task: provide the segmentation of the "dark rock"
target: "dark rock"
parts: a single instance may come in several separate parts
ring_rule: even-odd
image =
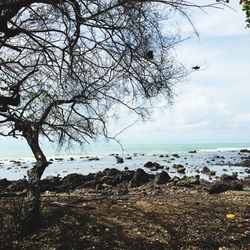
[[[6,188],[6,187],[12,183],[12,182],[8,180],[5,178],[4,179],[0,179],[0,187]]]
[[[19,164],[17,165],[21,164],[21,161],[14,160],[10,160],[10,162],[14,164]]]
[[[26,189],[28,186],[28,181],[25,179],[20,179],[22,180],[18,180],[13,182],[7,186],[7,189],[10,191],[14,191],[14,192],[18,191],[22,191]]]
[[[250,153],[250,150],[246,149],[242,149],[241,148],[240,153]]]
[[[165,167],[163,166],[162,166],[159,164],[155,162],[148,162],[145,164],[144,165],[145,168],[150,168],[152,172],[153,171],[157,171],[158,169],[162,169]]]
[[[184,168],[179,168],[181,169],[177,169],[177,172],[181,174],[185,174],[185,170],[187,169]]]
[[[241,166],[246,167],[250,167],[250,160],[248,159],[241,162],[233,164],[235,165],[233,166]]]
[[[174,163],[173,168],[177,169],[182,168],[186,168],[181,164],[175,164]]]
[[[128,167],[124,167],[124,170],[128,170],[129,168]]]
[[[245,170],[245,174],[246,173],[250,174],[250,168],[246,168]]]
[[[27,166],[22,166],[21,169],[27,169],[29,167]]]
[[[161,158],[163,158],[165,156],[161,154],[161,155],[158,156]]]
[[[177,172],[181,174],[185,174],[185,170],[186,170],[184,166],[180,164],[176,164],[178,165],[173,165],[173,166],[176,170]]]
[[[111,185],[115,186],[119,185],[123,183],[127,183],[127,184],[131,181],[135,174],[135,171],[125,171],[127,172],[120,171],[120,173],[116,175],[116,176],[111,183]]]
[[[232,183],[228,184],[224,183],[216,183],[212,185],[208,190],[209,194],[213,194],[225,192],[225,191],[230,190],[242,191],[243,190],[243,186],[241,184],[237,183]]]
[[[194,176],[189,176],[191,177],[185,176],[181,179],[176,182],[176,186],[186,187],[190,187],[194,185],[199,185],[200,183],[200,176],[198,175]]]
[[[164,184],[170,181],[171,178],[166,171],[162,171],[161,173],[156,174],[155,179],[155,184],[159,185],[160,184]]]
[[[155,166],[153,165],[158,163],[155,163],[154,163],[150,161],[144,164],[145,169],[146,168],[152,168]]]
[[[180,179],[179,177],[175,176],[172,178],[171,177],[171,182],[177,183]]]
[[[115,168],[107,168],[101,172],[96,173],[95,175],[95,179],[98,179],[98,175],[100,176],[104,176],[106,175],[115,177],[113,176],[115,176],[121,172],[121,171]]]
[[[42,192],[47,191],[56,191],[58,190],[58,186],[60,185],[61,178],[58,176],[54,177],[56,176],[50,176],[46,177],[47,178],[41,180],[40,182],[41,186],[41,190]]]
[[[140,169],[137,169],[132,179],[131,180],[131,187],[137,187],[142,185],[148,182],[149,182],[149,174],[147,174],[144,170],[139,168]]]
[[[172,154],[172,156],[176,158],[180,158],[181,157],[177,154]]]
[[[117,164],[124,163],[124,161],[122,157],[116,156]]]
[[[131,160],[133,158],[130,156],[125,158],[127,159],[125,160]]]
[[[197,153],[197,151],[196,150],[192,150],[188,152],[192,154]]]
[[[87,159],[90,161],[99,161],[101,159],[97,157],[91,157]]]
[[[56,161],[63,161],[63,158],[55,158]]]
[[[103,183],[110,185],[112,184],[113,178],[112,176],[104,176],[100,178],[99,183],[100,181],[103,185]]]
[[[201,173],[205,174],[209,176],[213,176],[217,174],[216,173],[215,171],[212,171],[207,167],[205,165],[201,171]]]
[[[238,180],[237,174],[230,175],[226,174],[223,174],[222,176],[221,174],[220,181],[225,182],[231,181]]]
[[[74,158],[72,157],[69,158],[70,161],[74,161]]]
[[[89,180],[88,176],[85,176],[80,174],[74,173],[75,174],[70,174],[66,176],[61,180],[60,187],[59,189],[63,191],[67,191],[71,189],[74,189],[81,186],[82,185],[87,181],[89,181]]]

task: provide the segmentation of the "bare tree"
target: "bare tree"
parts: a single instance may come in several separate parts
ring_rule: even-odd
[[[192,7],[201,7],[186,1],[178,0],[168,1],[116,0],[0,0],[0,120],[2,136],[24,137],[31,149],[37,162],[32,169],[28,171],[29,188],[27,192],[27,206],[25,210],[25,222],[28,227],[38,218],[40,198],[39,182],[44,171],[48,164],[46,158],[39,145],[39,137],[43,136],[52,141],[56,140],[61,144],[70,141],[82,143],[101,134],[107,137],[106,123],[116,106],[122,105],[142,117],[146,116],[148,111],[144,104],[161,95],[171,101],[173,86],[185,76],[186,72],[182,66],[174,59],[173,52],[177,43],[182,41],[180,36],[171,32],[167,32],[167,20],[177,14],[188,16],[186,9]]]

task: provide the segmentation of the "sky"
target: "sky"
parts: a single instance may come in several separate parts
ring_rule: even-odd
[[[245,29],[244,16],[238,1],[232,1],[231,5],[235,10],[227,8],[223,10],[208,8],[205,13],[201,11],[193,10],[191,19],[199,34],[199,38],[195,37],[182,44],[178,49],[178,56],[185,65],[191,69],[194,66],[199,65],[201,68],[190,75],[185,83],[178,84],[175,89],[176,94],[173,105],[168,107],[155,109],[151,120],[144,123],[138,122],[121,133],[117,138],[122,144],[151,144],[192,143],[250,143],[250,67],[249,61],[250,55],[250,30]],[[130,117],[123,117],[125,118],[110,125],[110,136],[114,135],[134,122]],[[25,143],[18,144],[17,140],[12,140],[0,139],[0,149],[9,148],[15,150]],[[192,29],[184,22],[184,29]],[[162,106],[160,102],[158,106]]]
[[[151,121],[144,123],[137,123],[129,128],[116,138],[125,143],[224,143],[250,142],[250,65],[249,61],[250,57],[250,30],[245,28],[244,18],[246,13],[242,12],[238,1],[230,1],[235,3],[229,5],[235,9],[226,8],[223,10],[213,9],[206,9],[206,13],[196,10],[192,12],[192,20],[195,27],[199,33],[199,37],[194,37],[178,47],[178,55],[183,63],[190,69],[198,64],[201,68],[190,75],[185,83],[181,83],[176,86],[175,92],[176,94],[173,105],[164,109],[156,109],[152,117]],[[119,123],[119,128],[125,127],[132,122],[128,119]]]

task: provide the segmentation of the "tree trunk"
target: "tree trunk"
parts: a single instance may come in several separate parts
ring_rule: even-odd
[[[30,126],[22,132],[27,141],[36,159],[36,163],[28,172],[28,184],[27,195],[25,200],[25,204],[22,223],[21,228],[24,234],[31,232],[34,230],[38,223],[40,218],[40,180],[43,173],[48,164],[47,160],[40,147],[38,138],[39,134],[37,130]]]

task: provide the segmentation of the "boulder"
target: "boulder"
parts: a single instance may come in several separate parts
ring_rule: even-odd
[[[208,190],[208,193],[211,194],[221,193],[227,191],[227,190],[231,190],[242,191],[243,190],[243,186],[240,184],[236,182],[237,183],[229,183],[231,184],[225,183],[220,182],[218,183],[212,184]]]
[[[148,162],[145,164],[144,165],[145,168],[149,168],[153,171],[157,171],[158,169],[162,169],[165,167],[163,166],[162,166],[159,164],[158,163],[149,161],[150,162]]]
[[[176,158],[180,158],[181,157],[177,154],[172,154],[172,156]]]
[[[220,181],[225,182],[231,181],[238,180],[237,175],[235,174],[232,175],[224,174],[222,176],[221,174]]]
[[[124,163],[124,161],[122,157],[116,156],[117,164]]]
[[[80,174],[75,173],[65,176],[61,181],[60,186],[60,190],[63,191],[67,191],[71,189],[74,189],[78,187],[83,185],[86,181],[89,181],[89,176],[90,175],[86,176]]]
[[[14,191],[14,192],[18,191],[22,191],[26,189],[28,186],[28,181],[25,179],[20,179],[22,180],[18,180],[13,182],[7,186],[7,189],[10,191]]]
[[[49,176],[45,178],[40,181],[41,186],[41,190],[42,192],[47,191],[56,191],[58,190],[58,186],[60,185],[61,178],[57,176],[58,177],[53,176]]]
[[[181,179],[176,182],[176,186],[186,187],[190,187],[194,185],[199,185],[200,183],[200,176],[198,175],[194,176],[189,176],[191,177],[185,176]]]
[[[245,173],[250,174],[250,168],[246,168],[245,171]]]
[[[212,171],[207,167],[205,165],[201,171],[201,173],[205,174],[209,176],[213,176],[217,174],[216,173],[215,171]]]
[[[134,176],[135,175],[135,171],[125,171],[127,172],[119,171],[121,172],[117,174],[113,179],[111,183],[112,186],[116,186],[122,183],[129,183]]]
[[[188,152],[192,154],[197,153],[197,151],[196,150],[192,150]]]
[[[186,170],[184,166],[180,164],[175,165],[174,163],[173,167],[177,170],[176,171],[181,174],[185,174],[185,170]]]
[[[169,175],[166,171],[162,171],[161,173],[156,174],[155,179],[155,184],[159,185],[160,184],[164,184],[170,181],[171,177]]]
[[[12,183],[12,182],[8,180],[5,178],[4,179],[0,179],[0,187],[6,188],[6,187]]]
[[[87,159],[90,161],[99,161],[101,159],[97,157],[91,157]]]
[[[171,177],[171,182],[178,183],[176,182],[180,181],[180,178],[176,176],[175,175],[172,179]]]
[[[180,174],[185,174],[185,170],[187,169],[184,168],[181,168],[177,169],[177,172]]]
[[[142,185],[148,182],[149,182],[149,174],[147,174],[144,170],[139,168],[139,169],[136,170],[134,175],[132,179],[131,180],[131,187],[137,187]]]
[[[240,153],[250,153],[250,150],[246,149],[242,149],[241,148]]]

